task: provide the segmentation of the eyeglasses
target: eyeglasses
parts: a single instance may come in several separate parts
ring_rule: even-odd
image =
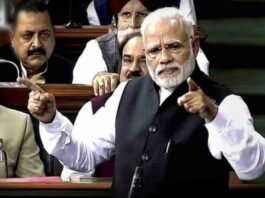
[[[185,41],[192,37],[188,37],[182,41],[177,41],[167,44],[162,47],[159,45],[160,46],[155,46],[148,49],[146,49],[146,55],[152,59],[155,59],[160,58],[160,57],[162,53],[162,49],[165,49],[168,53],[175,54],[179,54],[183,52],[186,48],[185,44],[184,46]]]
[[[131,21],[134,15],[136,21],[139,23],[142,23],[144,19],[148,14],[147,12],[131,12],[125,11],[118,14],[118,16],[125,22],[131,22]]]

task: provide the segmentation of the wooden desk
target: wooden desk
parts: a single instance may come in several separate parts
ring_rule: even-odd
[[[8,36],[8,31],[6,30],[0,30],[0,46],[6,44],[10,42],[9,35]]]
[[[63,26],[55,26],[55,31],[56,43],[55,52],[58,54],[68,58],[75,62],[80,55],[84,49],[88,41],[95,38],[107,33],[110,29],[109,26],[82,26],[82,28],[80,28],[68,29]]]
[[[6,197],[10,196],[23,197],[27,196],[40,197],[56,197],[54,196],[63,197],[91,197],[95,198],[100,197],[107,197],[109,196],[112,180],[110,179],[96,181],[89,183],[80,183],[62,182],[59,177],[37,177],[35,178],[18,178],[0,179],[0,196],[4,196]]]
[[[54,196],[63,197],[91,197],[95,198],[104,197],[108,197],[110,193],[111,185],[112,181],[111,178],[105,180],[101,180],[88,183],[80,183],[62,182],[59,177],[38,177],[34,178],[18,178],[0,179],[0,196],[11,197],[11,196],[20,197],[30,196],[33,197],[56,197]],[[242,184],[236,177],[233,172],[231,175],[232,176],[230,184],[230,195],[236,196],[241,195],[251,195],[251,197],[260,197],[260,193],[265,193],[265,185],[259,184],[260,185],[252,184]]]
[[[81,39],[92,39],[104,34],[105,34],[109,31],[110,27],[108,26],[82,26],[82,28],[72,28],[74,29],[65,28],[64,26],[60,26],[56,25],[55,27],[54,25],[55,35],[56,39],[64,38]]]
[[[230,194],[233,195],[251,195],[251,197],[257,197],[261,194],[259,193],[265,193],[265,184],[259,184],[249,183],[245,183],[239,180],[235,173],[236,172],[230,172],[230,177],[229,184]]]
[[[87,85],[69,84],[43,84],[42,87],[48,92],[54,94],[56,101],[57,108],[60,110],[69,111],[67,110],[77,111],[88,101],[94,96],[93,88]],[[30,90],[16,83],[0,83],[0,104],[8,107],[23,110],[27,109],[28,95]]]

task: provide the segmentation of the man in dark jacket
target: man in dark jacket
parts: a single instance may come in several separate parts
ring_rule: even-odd
[[[254,129],[253,120],[247,106],[241,97],[234,94],[225,86],[216,82],[201,72],[195,62],[195,53],[198,49],[199,43],[192,26],[179,12],[176,8],[162,8],[148,15],[141,26],[141,32],[143,36],[147,66],[150,76],[140,77],[120,84],[102,108],[93,116],[93,120],[88,123],[86,116],[72,127],[67,119],[56,110],[54,98],[51,94],[45,93],[33,85],[28,85],[34,90],[30,95],[28,107],[30,112],[41,121],[40,126],[41,135],[46,151],[55,156],[65,165],[73,169],[87,172],[115,153],[115,166],[112,195],[116,198],[132,197],[143,198],[159,198],[170,194],[176,197],[183,193],[187,196],[195,194],[220,194],[227,193],[229,189],[229,172],[232,168],[240,179],[249,180],[259,177],[264,173],[265,165],[265,139]],[[74,134],[78,132],[92,134],[89,138],[78,140]]]
[[[55,44],[55,40],[53,27],[47,8],[46,4],[40,1],[28,0],[30,1],[23,1],[17,5],[12,25],[12,29],[10,35],[12,45],[4,46],[0,49],[0,59],[3,59],[0,64],[5,64],[5,73],[1,72],[0,81],[6,81],[11,82],[16,81],[17,75],[14,71],[14,68],[18,70],[19,76],[23,76],[33,80],[34,82],[41,83],[72,83],[72,78],[73,64],[71,61],[53,54]],[[7,64],[9,64],[9,70],[7,65]]]

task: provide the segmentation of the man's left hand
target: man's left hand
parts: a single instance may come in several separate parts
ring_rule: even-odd
[[[183,106],[186,110],[187,111],[191,113],[197,114],[203,119],[205,119],[206,123],[210,122],[214,119],[217,114],[218,110],[218,107],[213,100],[209,98],[197,84],[189,77],[187,81],[189,87],[189,91],[180,97],[178,98],[177,102],[179,106]]]

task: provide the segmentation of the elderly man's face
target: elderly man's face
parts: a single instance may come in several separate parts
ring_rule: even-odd
[[[174,21],[165,20],[161,20],[160,22],[154,23],[149,24],[145,31],[144,37],[146,53],[147,64],[150,75],[153,79],[158,85],[167,89],[174,88],[183,82],[192,72],[194,70],[195,64],[194,54],[192,50],[191,40],[186,33],[184,24],[180,22]]]
[[[42,69],[41,67],[47,62],[51,55],[54,49],[55,42],[54,33],[51,22],[50,18],[47,12],[41,13],[29,12],[21,11],[18,16],[17,25],[15,26],[11,35],[12,46],[17,56],[20,60],[27,71],[29,75],[37,73]]]
[[[143,20],[147,15],[149,12],[145,6],[138,0],[131,0],[123,7],[118,15],[118,38],[119,42],[122,42],[123,41],[125,37],[134,32],[138,32],[140,31],[140,27]]]
[[[142,37],[138,36],[134,37],[127,42],[123,49],[122,56],[122,66],[120,76],[120,81],[124,81],[140,76],[144,76],[148,74],[148,71],[146,65],[146,61],[145,57],[143,41]]]

